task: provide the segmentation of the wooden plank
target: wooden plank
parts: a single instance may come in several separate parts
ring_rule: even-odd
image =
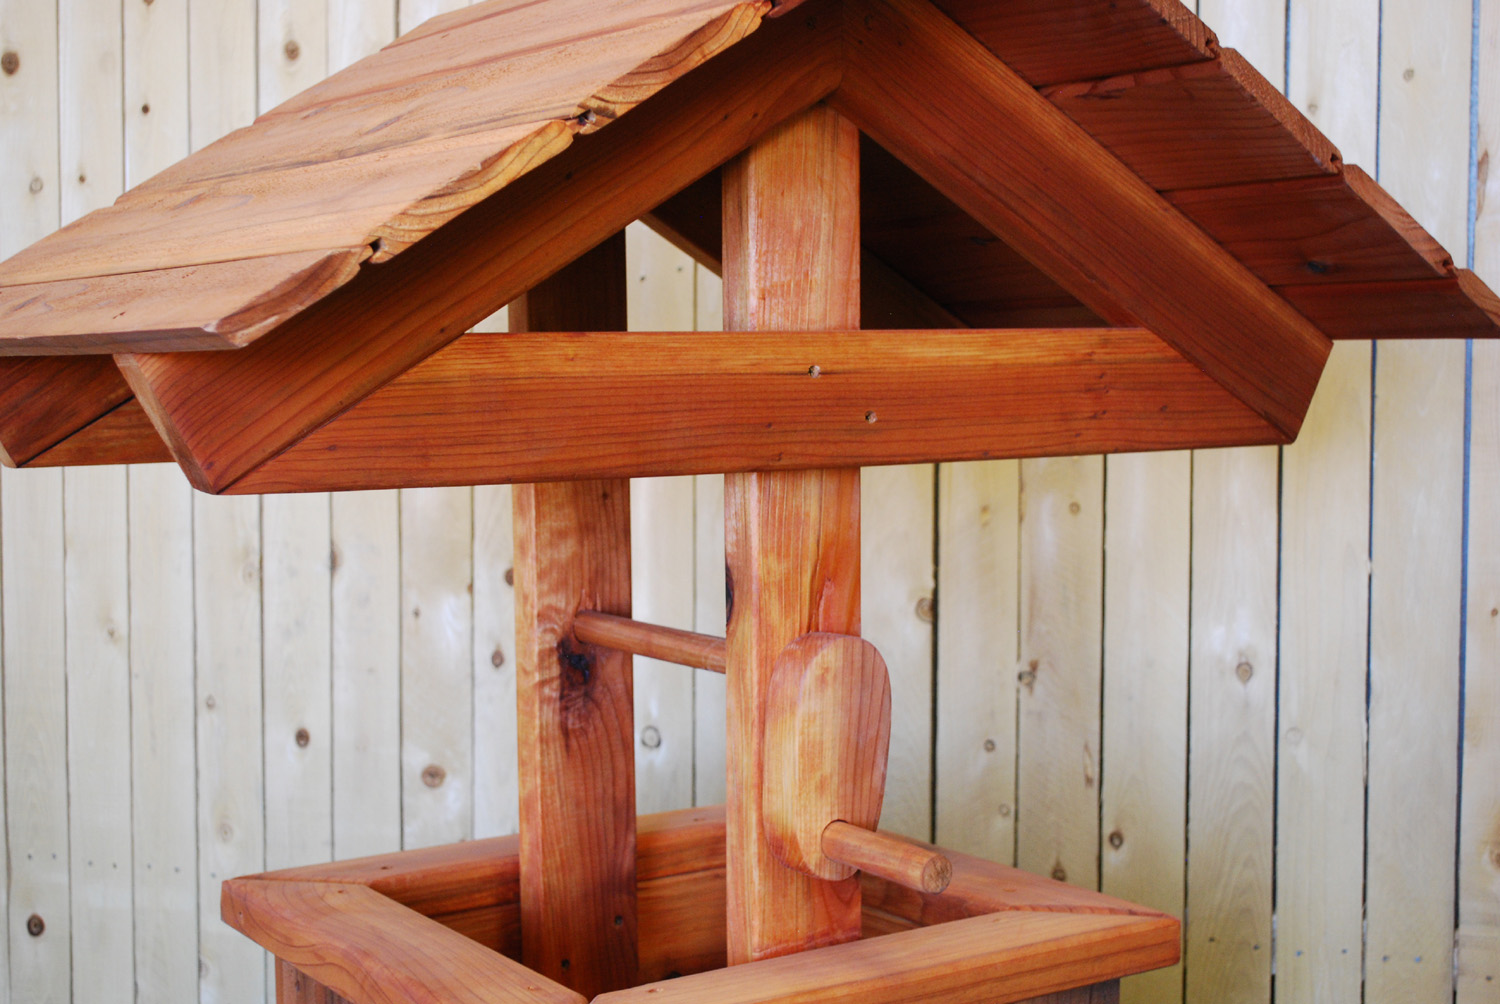
[[[519,827],[519,787],[517,737],[517,659],[514,572],[513,500],[510,486],[479,486],[474,489],[474,645],[472,658],[474,685],[474,829],[476,838],[516,832]]]
[[[1015,861],[1016,745],[1019,583],[1019,461],[940,465],[937,525],[938,546],[937,695],[935,838],[942,845],[1001,862]]]
[[[127,495],[127,471],[113,466],[66,472],[63,477],[64,564],[66,641],[69,861],[73,947],[73,988],[76,998],[127,1004],[134,1001],[133,901],[131,843],[121,837],[131,831],[131,696],[127,514],[121,502]]]
[[[1338,173],[1342,161],[1337,149],[1270,82],[1233,49],[1223,49],[1218,59],[1044,89],[1042,94],[1157,191],[1259,182]]]
[[[978,0],[937,0],[936,5],[984,44],[1034,86],[1092,79],[1210,59],[1218,52],[1214,32],[1178,0],[1026,0],[998,5]]]
[[[1100,889],[1106,892],[1180,917],[1187,911],[1184,861],[1187,855],[1189,601],[1193,466],[1187,451],[1109,458],[1106,463],[1103,659],[1102,747],[1106,750],[1101,791],[1101,846]],[[1121,986],[1122,1000],[1163,1003],[1183,1000],[1183,972],[1178,965],[1127,979]]]
[[[1277,292],[1334,339],[1489,338],[1500,336],[1500,308],[1491,292],[1468,272],[1460,269],[1452,278],[1370,283],[1278,287]]]
[[[924,459],[969,459],[1278,442],[1285,438],[1152,334],[1134,329],[960,331],[764,332],[756,336],[659,333],[466,336],[229,488],[232,493],[504,482],[549,478],[639,476],[913,462]],[[543,421],[560,379],[576,390],[566,425]]]
[[[884,800],[878,823],[884,829],[925,840],[932,837],[933,789],[933,653],[935,570],[933,552],[935,469],[930,463],[876,468],[861,474],[861,618],[867,639],[875,646],[888,664],[892,699],[892,717]]]
[[[132,398],[98,418],[29,461],[26,466],[31,468],[85,466],[107,463],[136,463],[143,464],[171,462],[170,452],[157,434],[139,403]]]
[[[276,1004],[338,1004],[339,998],[327,988],[301,973],[289,963],[279,959],[275,961]]]
[[[401,639],[400,736],[402,847],[413,848],[465,839],[472,835],[473,724],[472,711],[472,489],[465,488],[406,490],[400,496]]]
[[[1369,1004],[1416,999],[1447,999],[1452,995],[1458,778],[1466,349],[1459,342],[1380,345],[1376,351],[1373,427],[1367,818],[1382,823],[1368,828],[1365,880],[1366,953],[1364,993]],[[1472,34],[1472,12],[1430,8],[1401,0],[1382,5],[1380,179],[1441,242],[1456,248],[1466,243]]]
[[[136,991],[140,999],[190,1001],[199,997],[196,785],[189,767],[195,770],[195,644],[194,601],[193,493],[175,465],[157,464],[132,468],[128,475],[130,642],[131,781],[134,908],[132,931]],[[187,154],[189,148],[188,65],[188,12],[185,4],[123,4],[123,60],[125,185],[135,184]],[[128,418],[129,440],[143,445],[161,442],[139,405],[129,401],[37,460],[67,462],[70,448],[84,446],[119,420]],[[137,455],[100,446],[97,454],[163,461],[171,458],[163,443]]]
[[[671,194],[677,188],[737,152],[777,122],[824,95],[838,82],[828,43],[837,30],[833,18],[821,18],[811,27],[795,17],[769,24],[704,67],[699,87],[692,92],[672,91],[532,172],[384,267],[367,271],[266,339],[215,363],[209,353],[127,357],[137,394],[164,429],[195,485],[218,491],[393,377]],[[227,386],[244,406],[233,415],[210,414],[204,403],[224,399]],[[429,289],[420,320],[410,310],[409,288]],[[567,191],[588,191],[589,199],[571,199]],[[497,238],[502,223],[515,240]]]
[[[1023,869],[1088,888],[1097,888],[1099,860],[1099,796],[1103,567],[1103,461],[1098,456],[1023,462],[1021,468],[1020,590],[1021,594],[1017,793],[1017,862]]]
[[[400,751],[401,598],[400,593],[400,503],[395,492],[334,494],[330,500],[331,571],[330,576],[331,724],[330,744],[333,782],[332,823],[333,852],[336,858],[360,856],[400,848],[402,831]]]
[[[197,857],[199,973],[199,995],[226,1001],[259,1001],[265,998],[267,969],[262,952],[220,921],[215,908],[220,882],[232,876],[264,869],[266,795],[264,786],[262,669],[260,500],[193,496],[194,588],[197,804]]]
[[[1473,407],[1469,498],[1468,589],[1461,793],[1456,964],[1456,1001],[1460,1004],[1481,1004],[1500,981],[1500,900],[1495,877],[1500,868],[1500,796],[1491,780],[1500,774],[1500,727],[1496,709],[1500,707],[1500,566],[1499,522],[1494,515],[1500,510],[1500,398],[1494,391],[1500,384],[1500,345],[1475,345],[1473,351]],[[1483,264],[1491,267],[1495,246],[1487,244]]]
[[[1349,164],[1337,175],[1201,189],[1166,192],[1167,199],[1267,284],[1277,286],[1362,282],[1390,282],[1451,277],[1453,264],[1450,254],[1360,168]]]
[[[987,228],[1037,264],[1098,315],[1116,324],[1135,317],[1283,431],[1294,435],[1328,351],[1328,341],[1207,236],[1166,205],[1134,173],[962,31],[929,8],[896,8],[878,0],[859,0],[847,20],[851,61],[836,102],[858,125]],[[954,93],[963,93],[1006,121],[1006,128],[989,134],[948,113]]]
[[[86,357],[75,359],[34,359],[0,360],[0,461],[7,466],[24,466],[87,425],[129,400],[131,392],[108,357]]]
[[[372,1004],[416,1004],[500,1002],[519,1004],[580,1004],[581,996],[363,886],[329,883],[236,879],[224,883],[222,911],[225,920],[250,938],[340,996]]]
[[[262,255],[382,243],[378,257],[389,257],[568,146],[574,134],[598,128],[756,28],[766,3],[655,1],[647,9],[615,10],[576,0],[560,4],[514,6],[455,39],[439,35],[381,51],[160,175],[116,204],[0,265],[0,283],[7,285],[227,261]],[[281,41],[269,50],[284,59]],[[597,107],[595,118],[580,115]]]
[[[1263,1002],[1269,1000],[1272,960],[1273,825],[1275,818],[1275,722],[1277,641],[1278,453],[1264,449],[1196,451],[1192,469],[1191,675],[1184,678],[1191,696],[1186,721],[1191,723],[1191,743],[1177,737],[1189,754],[1188,819],[1176,823],[1186,834],[1187,998]],[[1327,629],[1327,622],[1283,606],[1283,625],[1312,632]],[[1364,525],[1351,510],[1339,510],[1340,518],[1362,530]],[[1303,918],[1284,918],[1283,925],[1300,929]],[[1318,712],[1331,717],[1341,712],[1325,707]],[[1286,568],[1287,579],[1307,570]],[[1299,894],[1282,889],[1288,899]]]
[[[177,351],[238,348],[267,333],[307,306],[351,280],[371,252],[366,245],[310,250],[122,274],[0,287],[0,355],[96,354],[120,351]]]
[[[135,907],[131,927],[135,956],[135,979],[141,995],[163,1000],[190,1000],[198,997],[198,931],[196,790],[193,782],[195,705],[193,493],[175,466],[160,464],[133,468],[128,472],[129,572],[131,834]]]
[[[725,560],[724,479],[720,474],[695,476],[695,594],[694,629],[701,633],[727,632]],[[699,805],[723,804],[726,798],[727,765],[725,736],[727,681],[717,676],[698,680],[699,674],[694,674],[695,735],[694,740],[694,804]],[[695,295],[695,330],[718,331],[723,330],[723,282],[716,273],[700,263],[696,268]],[[722,215],[715,213],[722,227]]]
[[[12,866],[7,887],[9,914],[8,984],[11,1001],[70,1000],[71,906],[69,856],[63,489],[61,472],[6,472],[0,479],[0,570],[4,676],[6,837]]]
[[[1161,964],[1176,957],[1176,922],[1168,918],[1003,913],[955,921],[942,927],[911,930],[876,939],[826,947],[814,955],[800,954],[735,966],[604,995],[600,1004],[715,1000],[731,1004],[809,1002],[828,999],[830,975],[836,973],[840,993],[878,1004],[923,998],[983,1000],[1006,1004],[1108,979]]]
[[[728,596],[726,740],[728,959],[731,966],[858,938],[860,926],[859,889],[854,879],[825,882],[785,868],[772,852],[762,829],[762,738],[774,663],[786,644],[811,631],[860,634],[859,470],[728,474],[725,483],[726,592]],[[858,328],[858,131],[828,106],[817,106],[773,131],[724,169],[724,326],[730,330]]]
[[[628,617],[631,611],[630,485],[619,479],[522,485],[513,489],[520,809],[523,959],[529,967],[588,996],[631,984],[637,971],[636,847],[632,661],[628,654],[579,644],[570,629],[574,613],[589,608]],[[510,305],[510,323],[515,331],[548,332],[580,323],[617,330],[627,326],[625,236],[619,233]]]
[[[632,608],[642,620],[684,629],[692,628],[694,608],[694,541],[688,530],[694,519],[693,481],[690,476],[665,479],[638,479],[631,481]],[[681,669],[646,658],[633,659],[637,812],[657,812],[693,803],[693,695]],[[633,330],[690,331],[694,328],[694,260],[638,222],[626,230],[628,323]]]

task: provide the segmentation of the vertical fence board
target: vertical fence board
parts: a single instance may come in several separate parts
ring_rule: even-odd
[[[1275,726],[1278,451],[1273,448],[1197,451],[1193,459],[1191,644],[1187,907],[1186,984],[1188,1000],[1268,1001],[1272,966],[1272,894]]]
[[[1021,596],[1017,796],[1017,861],[1021,868],[1086,887],[1098,887],[1103,507],[1103,459],[1095,456],[1022,461],[1021,466],[1020,592]]]
[[[333,793],[332,816],[333,853],[339,859],[398,850],[401,842],[400,719],[400,575],[398,493],[384,492],[334,493],[331,506],[332,570],[331,576],[332,686],[331,728]]]
[[[266,965],[263,951],[221,921],[219,914],[220,885],[225,879],[264,869],[265,798],[263,781],[259,498],[222,498],[194,495],[194,515],[198,800],[200,992],[205,1000],[232,1002],[262,1001],[266,994]]]
[[[475,838],[518,833],[519,815],[515,597],[513,583],[513,506],[510,486],[484,486],[474,490],[474,716]]]
[[[1381,821],[1369,830],[1366,872],[1366,1002],[1448,999],[1452,993],[1454,842],[1456,808],[1465,352],[1462,343],[1385,343],[1377,349],[1374,430],[1368,789],[1368,819]],[[1382,182],[1446,247],[1464,249],[1466,229],[1471,12],[1468,7],[1393,0],[1382,5],[1380,172]]]
[[[63,602],[61,474],[6,471],[0,474],[0,650],[4,699],[5,848],[9,869],[5,890],[8,936],[1,956],[8,1000],[61,1002],[69,1000],[69,901]],[[0,147],[7,152],[0,166],[0,256],[9,256],[57,227],[59,221],[58,46],[56,5],[7,0],[0,4],[0,46],[18,57],[16,73],[0,76]],[[39,937],[28,935],[27,919],[36,914],[49,925]]]
[[[941,845],[1008,864],[1014,862],[1017,692],[1019,462],[1014,460],[939,465],[937,627],[936,841]]]
[[[871,468],[863,473],[861,484],[861,562],[862,634],[879,650],[887,664],[892,692],[892,721],[887,778],[880,827],[925,840],[932,838],[932,665],[935,575],[933,546],[935,469],[933,464]]]
[[[1108,458],[1105,527],[1103,734],[1102,832],[1101,887],[1105,892],[1181,916],[1185,905],[1184,874],[1186,810],[1191,453],[1176,451]],[[1126,979],[1121,984],[1121,1001],[1166,1002],[1182,1000],[1182,970],[1180,964]]]
[[[472,835],[472,744],[473,712],[471,572],[472,490],[464,488],[404,489],[401,493],[401,689],[402,807],[403,845],[407,849],[467,839]]]
[[[188,1002],[198,996],[197,804],[194,777],[195,749],[193,539],[193,493],[175,465],[136,466],[128,470],[131,766],[134,909],[133,924],[135,988],[139,1001]],[[123,4],[123,56],[125,186],[138,184],[188,153],[188,0],[157,0],[152,4]]]
[[[694,477],[632,479],[631,483],[632,608],[638,620],[691,630],[695,617],[694,552]],[[694,729],[693,670],[637,656],[634,662],[635,761],[637,809],[644,814],[692,805]],[[694,330],[695,264],[691,258],[638,222],[627,227],[627,293],[629,325],[632,330]]]

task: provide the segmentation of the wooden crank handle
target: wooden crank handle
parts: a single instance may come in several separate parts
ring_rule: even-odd
[[[941,852],[896,836],[864,828],[836,819],[824,828],[820,841],[823,854],[830,859],[917,891],[935,894],[944,892],[952,876],[952,864]]]

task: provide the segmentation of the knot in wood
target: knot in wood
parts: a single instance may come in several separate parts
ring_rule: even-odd
[[[428,788],[438,788],[446,781],[446,770],[437,764],[430,764],[422,769],[421,776],[422,781]]]
[[[296,729],[294,738],[296,745],[300,748],[306,748],[310,742],[310,732],[304,727]]]
[[[18,71],[20,64],[18,53],[12,50],[7,50],[0,57],[0,69],[8,76],[14,75]]]
[[[45,923],[43,919],[40,915],[33,913],[27,918],[26,925],[26,929],[29,935],[33,937],[38,937],[44,933],[45,929]]]

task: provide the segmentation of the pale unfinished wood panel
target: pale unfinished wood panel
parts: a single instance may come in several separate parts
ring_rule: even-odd
[[[524,481],[557,477],[618,477],[905,463],[937,453],[943,460],[1074,454],[1080,451],[1155,450],[1207,443],[1281,442],[1285,437],[1149,332],[1134,329],[1000,330],[952,329],[912,334],[906,331],[763,332],[753,341],[727,334],[573,332],[506,336],[466,335],[228,488],[231,493]],[[559,378],[575,393],[567,424],[545,419]]]
[[[131,815],[131,735],[129,609],[130,605],[126,510],[119,502],[127,493],[127,472],[122,466],[65,471],[63,489],[67,702],[69,861],[73,947],[73,991],[75,999],[126,1004],[134,1000],[134,968]]]
[[[935,617],[935,573],[933,552],[935,471],[931,464],[871,468],[861,474],[861,621],[866,639],[874,645],[887,664],[891,694],[891,732],[880,828],[924,840],[932,839],[933,636]]]
[[[724,548],[724,480],[722,474],[695,476],[695,590],[694,631],[715,634],[727,629]],[[716,674],[694,674],[695,737],[694,742],[694,805],[719,804],[725,802],[725,762],[726,680]],[[694,330],[721,331],[723,327],[723,284],[717,272],[700,263],[695,266]]]
[[[7,885],[9,945],[7,976],[11,1001],[66,1001],[71,1000],[68,782],[63,496],[62,472],[4,472],[0,477],[0,603],[4,617],[0,630],[4,675],[6,838],[13,870]]]
[[[135,982],[142,998],[176,1002],[198,999],[198,933],[196,792],[190,768],[195,762],[194,537],[193,494],[175,465],[157,464],[128,469],[129,598],[131,773],[134,914],[132,926]]]
[[[935,840],[941,845],[1003,863],[1015,861],[1019,544],[1020,463],[1016,460],[939,465],[937,522],[938,558],[937,598],[941,606],[937,619]]]
[[[474,489],[473,573],[474,577],[474,638],[472,664],[474,695],[474,837],[481,838],[518,832],[519,827],[516,674],[517,660],[514,567],[513,504],[510,486],[479,486]]]
[[[218,885],[226,879],[265,867],[265,796],[263,762],[260,499],[223,499],[194,495],[194,586],[197,804],[199,992],[204,999],[241,1002],[261,1001],[266,995],[267,966],[262,951],[222,923],[217,914]]]
[[[1186,842],[1189,606],[1192,461],[1187,451],[1156,454],[1109,457],[1106,462],[1107,493],[1105,498],[1102,743],[1108,751],[1101,790],[1101,891],[1176,916],[1184,915]],[[1176,965],[1125,979],[1121,986],[1121,999],[1130,1003],[1182,1001],[1182,968]]]
[[[1102,645],[1104,462],[1099,456],[1023,461],[1020,472],[1020,614],[1019,705],[1017,737],[1017,862],[1022,869],[1088,888],[1097,888],[1099,878],[1101,649]]]
[[[1369,1003],[1449,997],[1453,993],[1454,862],[1457,788],[1464,452],[1465,349],[1457,342],[1420,347],[1412,343],[1381,345],[1376,353],[1371,556],[1368,816],[1388,823],[1371,829],[1367,845],[1365,998]],[[1399,1],[1382,5],[1380,180],[1438,239],[1451,247],[1465,246],[1472,11]]]
[[[1365,819],[1365,712],[1368,639],[1371,373],[1369,345],[1338,345],[1308,416],[1303,437],[1283,451],[1280,606],[1276,811],[1279,824],[1275,852],[1278,951],[1277,990],[1297,1001],[1358,1001],[1361,984]],[[1249,914],[1231,946],[1239,960],[1230,971],[1265,972],[1252,946],[1269,933],[1269,914]],[[1202,949],[1190,934],[1189,974]]]
[[[472,616],[472,488],[410,489],[400,495],[401,609],[401,763],[402,847],[417,848],[469,838],[472,834],[473,793]]]
[[[693,628],[695,600],[694,511],[694,482],[690,476],[664,479],[634,479],[631,485],[632,607],[638,620],[684,629]],[[694,716],[692,671],[639,656],[633,660],[637,812],[659,812],[693,804],[693,758]],[[695,261],[639,222],[626,230],[628,322],[631,330],[694,331]]]
[[[393,40],[396,34],[398,17],[396,0],[328,0],[328,20],[326,32],[326,58],[330,72],[341,70],[370,55]]]
[[[1218,52],[1214,32],[1178,0],[1029,0],[1000,4],[977,0],[937,0],[936,5],[981,41],[1034,86],[1100,78],[1128,72],[1174,66],[1211,58]]]
[[[331,558],[330,589],[331,699],[332,823],[333,855],[339,859],[396,850],[401,846],[400,699],[401,671],[400,522],[399,495],[394,492],[332,494],[330,513]]]
[[[1500,346],[1488,344],[1473,346],[1473,407],[1469,494],[1468,591],[1461,792],[1461,813],[1458,847],[1458,919],[1456,957],[1456,1000],[1461,1004],[1478,1004],[1493,995],[1500,980],[1500,792],[1493,781],[1500,773],[1500,625],[1500,495]],[[1496,249],[1493,243],[1484,249],[1485,265],[1492,265]]]
[[[1192,490],[1191,702],[1186,713],[1188,768],[1186,902],[1186,995],[1188,1000],[1267,1001],[1272,968],[1272,923],[1275,712],[1277,665],[1278,452],[1272,449],[1195,451]],[[1364,520],[1344,512],[1350,523],[1364,529]],[[1302,612],[1282,611],[1287,619],[1304,617]]]

